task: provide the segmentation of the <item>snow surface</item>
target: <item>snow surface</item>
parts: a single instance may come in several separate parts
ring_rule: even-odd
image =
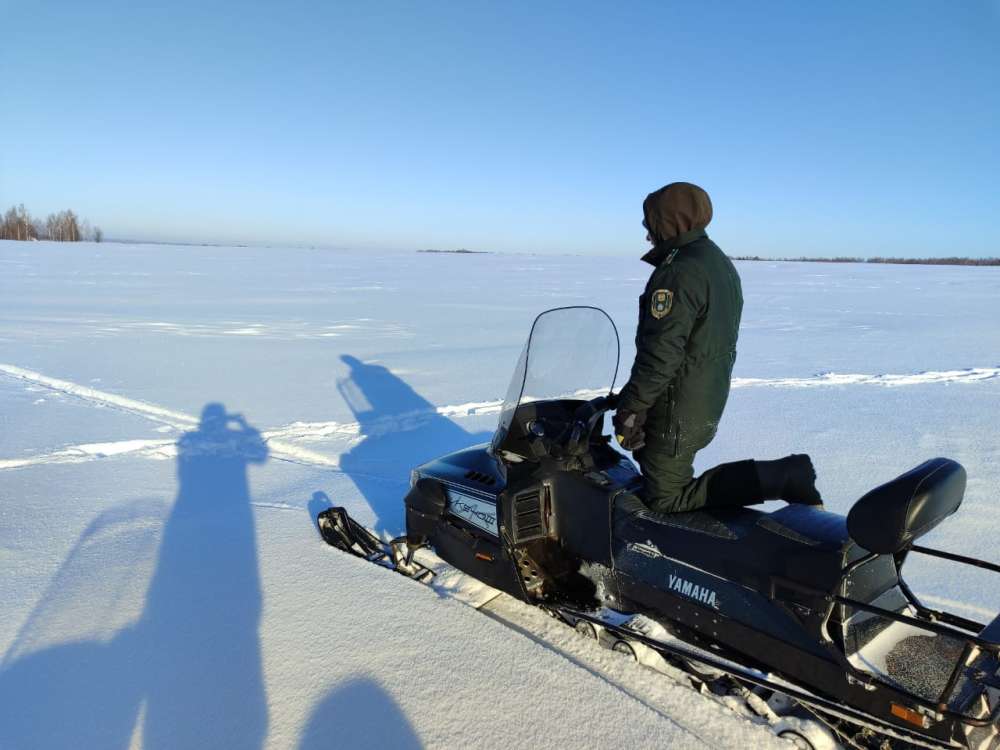
[[[339,252],[282,248],[220,248],[0,242],[0,748],[123,747],[334,748],[365,744],[392,746],[762,747],[776,741],[766,732],[694,693],[521,611],[522,630],[510,629],[463,604],[336,552],[319,541],[311,519],[333,501],[384,535],[402,529],[401,499],[413,466],[449,450],[489,439],[512,370],[534,315],[554,305],[589,304],[606,308],[622,333],[622,383],[631,359],[635,308],[647,271],[631,251],[618,258]],[[739,263],[747,300],[733,391],[719,435],[697,460],[701,469],[726,460],[810,452],[828,508],[844,513],[859,495],[931,456],[953,456],[970,471],[963,509],[927,537],[928,544],[997,560],[997,489],[1000,484],[1000,268]],[[906,577],[928,601],[986,621],[998,611],[1000,592],[993,577],[940,560],[912,558]],[[200,415],[213,402],[246,419],[215,432],[199,428]],[[541,631],[559,642],[553,649],[536,642]]]

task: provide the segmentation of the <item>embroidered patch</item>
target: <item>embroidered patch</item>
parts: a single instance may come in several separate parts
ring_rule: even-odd
[[[671,311],[674,295],[671,290],[661,289],[653,292],[651,299],[651,314],[656,319],[660,319],[666,316]]]

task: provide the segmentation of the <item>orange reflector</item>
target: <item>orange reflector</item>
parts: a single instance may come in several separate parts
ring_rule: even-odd
[[[478,552],[474,555],[476,559],[488,562],[493,562],[494,560],[493,556],[486,553]]]
[[[930,724],[928,717],[901,705],[892,702],[891,709],[892,715],[914,725],[923,729],[929,728]]]

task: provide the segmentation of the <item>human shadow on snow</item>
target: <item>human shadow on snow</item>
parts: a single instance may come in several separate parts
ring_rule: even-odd
[[[0,705],[4,706],[4,719],[0,724],[0,747],[33,748],[78,747],[126,748],[140,723],[144,748],[223,746],[251,750],[262,746],[267,733],[268,715],[262,672],[259,631],[262,600],[247,465],[266,461],[268,450],[259,433],[238,416],[228,415],[221,404],[206,405],[198,429],[184,434],[177,443],[178,496],[164,525],[158,554],[141,616],[108,638],[95,638],[33,650],[10,651],[0,667]],[[89,633],[100,632],[104,611],[79,607],[81,592],[51,587],[29,622],[32,630],[66,629],[59,616],[87,617],[91,624],[73,623]],[[98,581],[93,593],[99,597],[109,585],[100,566],[105,555],[71,555],[53,580],[77,581],[81,590]],[[148,534],[148,525],[126,526],[123,533]],[[87,566],[93,569],[66,571],[67,566]],[[116,542],[113,553],[123,548]]]
[[[333,748],[393,748],[399,750],[419,750],[424,746],[411,724],[392,696],[379,684],[365,677],[352,679],[338,685],[315,705],[300,739],[298,750],[329,750]]]
[[[440,455],[490,440],[490,432],[470,433],[437,412],[433,404],[421,396],[408,384],[381,365],[367,364],[348,354],[340,358],[350,369],[348,377],[338,382],[338,389],[352,411],[359,425],[361,440],[347,453],[340,457],[340,468],[351,478],[377,517],[375,532],[386,532],[394,536],[404,531],[403,497],[413,468]]]

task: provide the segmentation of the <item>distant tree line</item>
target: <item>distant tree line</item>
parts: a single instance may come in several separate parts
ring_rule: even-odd
[[[975,266],[1000,266],[1000,258],[975,258],[953,257],[929,258],[909,258],[875,257],[867,258],[842,256],[829,258],[802,257],[796,258],[766,258],[759,256],[733,256],[732,260],[750,261],[791,262],[849,263],[901,264],[912,265],[952,265]]]
[[[417,253],[437,253],[460,254],[487,254],[487,251],[477,251],[464,248],[460,248],[452,250],[430,249],[418,249]]]
[[[98,227],[92,227],[86,219],[81,220],[72,210],[65,210],[48,215],[45,219],[33,218],[23,204],[10,208],[0,219],[0,239],[17,240],[45,240],[74,242],[84,240],[103,241],[103,231]]]

